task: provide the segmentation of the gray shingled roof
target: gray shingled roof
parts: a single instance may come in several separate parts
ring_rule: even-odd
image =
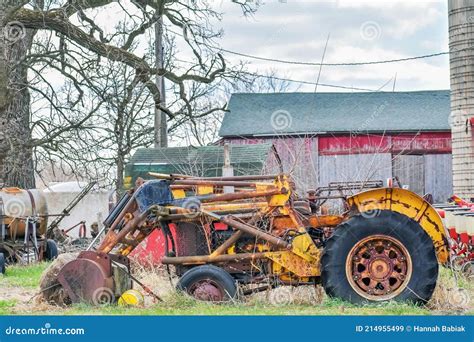
[[[182,147],[160,148],[148,148],[138,149],[127,164],[125,168],[125,178],[132,177],[127,182],[126,187],[132,186],[137,178],[150,179],[149,172],[167,173],[181,173],[199,176],[221,176],[224,162],[223,153],[223,146],[206,146],[202,147]],[[266,166],[267,158],[277,157],[272,144],[255,144],[253,145],[230,145],[230,149],[231,163],[234,169],[234,175],[260,174]]]
[[[219,133],[221,137],[289,134],[353,132],[378,132],[391,131],[395,132],[424,131],[445,131],[450,130],[449,122],[450,108],[450,90],[438,90],[436,91],[399,92],[337,93],[272,93],[268,94],[248,93],[237,93],[232,95]]]
[[[199,164],[223,164],[223,152],[224,146],[214,146],[184,147],[154,148],[142,148],[137,150],[130,160],[130,164],[186,164],[199,162]],[[231,162],[236,164],[245,163],[252,163],[265,162],[268,155],[272,147],[272,144],[255,144],[253,145],[230,145],[230,152]]]

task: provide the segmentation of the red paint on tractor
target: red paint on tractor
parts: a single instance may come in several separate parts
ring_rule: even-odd
[[[161,260],[165,253],[165,241],[164,236],[161,230],[157,229],[149,235],[139,246],[135,248],[131,254],[131,258],[136,258],[141,264],[146,265],[154,265],[161,264]],[[170,224],[170,230],[176,242],[177,237],[176,232],[176,228],[174,224]]]

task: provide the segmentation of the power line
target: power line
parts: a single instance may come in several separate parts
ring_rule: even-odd
[[[334,88],[353,90],[363,91],[370,92],[379,92],[382,90],[378,89],[379,90],[374,89],[364,88],[349,86],[338,85],[314,82],[301,80],[297,80],[281,77],[270,75],[264,75],[255,73],[247,72],[242,72],[240,73],[246,74],[252,76],[263,78],[273,79],[277,80],[290,82],[303,84],[312,85],[316,86],[316,85],[325,87]]]
[[[379,64],[395,63],[420,59],[430,58],[449,54],[449,52],[442,52],[424,55],[404,58],[387,60],[383,60],[362,62],[338,63],[329,63],[307,62],[297,61],[283,60],[264,57],[251,55],[239,52],[229,50],[222,48],[215,48],[218,50],[232,54],[252,59],[274,62],[278,63],[298,65],[321,66],[357,66]]]
[[[384,64],[402,62],[421,59],[431,58],[445,55],[449,55],[449,52],[440,52],[429,54],[409,57],[396,59],[384,60],[373,61],[357,62],[335,63],[310,62],[296,61],[277,59],[265,57],[257,56],[235,51],[230,50],[220,47],[216,47],[207,45],[208,48],[215,50],[229,53],[235,55],[251,59],[274,62],[277,63],[298,65],[319,66],[360,66],[365,65]],[[168,28],[168,31],[173,34],[184,37],[184,35]]]
[[[368,92],[381,93],[405,93],[411,96],[431,96],[435,97],[444,96],[446,95],[433,93],[429,90],[417,91],[399,91],[395,92],[391,90],[389,91],[381,90],[394,79],[392,78],[390,79],[377,89],[364,88],[358,87],[338,85],[322,83],[318,83],[309,81],[297,80],[281,77],[270,75],[264,75],[255,73],[247,72],[242,71],[241,73],[246,74],[257,77],[272,79],[283,81],[298,83],[302,84],[324,86],[324,87],[344,89],[360,91]]]
[[[310,81],[298,80],[271,75],[267,75],[261,74],[245,71],[240,71],[240,73],[261,78],[273,79],[277,80],[290,82],[295,83],[311,85],[318,85],[326,87],[343,89],[363,91],[372,92],[382,91],[379,89],[375,89],[363,88],[348,86],[330,84],[313,82]],[[176,61],[187,64],[191,64],[196,65],[193,62],[179,59],[175,59]]]
[[[240,71],[240,73],[261,78],[273,79],[283,81],[301,84],[312,85],[314,86],[317,85],[330,88],[344,89],[351,90],[370,92],[389,92],[382,90],[387,84],[393,80],[393,78],[389,80],[383,85],[377,89],[364,88],[351,86],[337,85],[333,84],[310,82],[312,81],[299,80],[271,75],[266,75],[253,72],[244,71]],[[193,62],[179,59],[174,59],[177,61],[182,63],[196,65]],[[427,96],[425,95],[436,96],[441,96],[437,94],[417,94],[415,91],[412,95],[420,95]]]

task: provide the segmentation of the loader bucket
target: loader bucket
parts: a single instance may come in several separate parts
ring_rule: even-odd
[[[58,275],[58,280],[66,292],[69,298],[72,303],[87,303],[93,305],[113,304],[119,296],[125,291],[131,288],[131,282],[127,277],[128,260],[118,257],[102,253],[91,251],[86,251],[79,254],[78,258],[66,264],[60,271]]]

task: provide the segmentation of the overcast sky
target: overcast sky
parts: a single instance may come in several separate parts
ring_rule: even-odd
[[[271,58],[320,63],[327,37],[330,36],[324,61],[328,63],[341,62],[355,62],[403,58],[448,51],[447,1],[363,1],[345,0],[329,1],[267,0],[252,18],[245,18],[238,7],[225,0],[216,0],[216,5],[225,14],[220,24],[224,31],[224,37],[220,42],[223,48],[248,54]],[[426,59],[381,65],[334,67],[323,67],[320,82],[329,84],[377,89],[391,80],[382,90],[393,90],[393,79],[396,73],[395,90],[418,90],[449,89],[449,59],[446,55]],[[272,69],[280,76],[298,80],[315,82],[320,68],[313,66],[300,66],[253,60],[227,54],[227,58],[236,62],[240,59],[251,61],[249,69],[261,72]],[[320,86],[317,91],[344,91]],[[299,89],[303,91],[314,91],[314,86],[307,85]]]

